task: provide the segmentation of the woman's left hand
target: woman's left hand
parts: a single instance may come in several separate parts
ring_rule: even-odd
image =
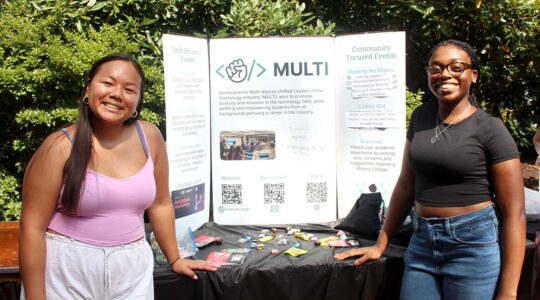
[[[175,273],[189,277],[195,280],[199,279],[193,270],[198,270],[211,271],[213,272],[217,270],[219,266],[216,264],[208,261],[198,260],[194,260],[180,259],[172,265],[172,268]]]

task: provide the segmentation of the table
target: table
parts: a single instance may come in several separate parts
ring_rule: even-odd
[[[279,234],[283,234],[290,242],[299,242],[302,249],[310,251],[301,257],[292,257],[281,253],[290,246],[277,245],[276,239],[267,243],[263,250],[254,250],[248,254],[245,263],[240,266],[223,266],[216,272],[197,272],[197,281],[172,273],[169,268],[156,268],[154,275],[155,293],[156,299],[177,299],[181,297],[187,299],[351,299],[381,299],[396,298],[399,294],[399,289],[403,267],[402,259],[405,248],[392,246],[383,259],[358,267],[352,266],[352,261],[335,261],[332,254],[341,251],[334,248],[315,246],[312,241],[305,241],[285,234],[285,226],[276,226]],[[226,248],[249,247],[249,244],[238,245],[237,240],[247,234],[256,238],[262,229],[270,229],[270,227],[250,226],[222,226],[211,222],[205,224],[194,233],[198,235],[221,236],[224,242],[220,245],[212,245],[201,249],[195,256],[199,259],[205,259],[210,252]],[[299,225],[302,231],[314,234],[320,238],[336,235],[336,231],[327,226],[315,224]],[[359,239],[362,244],[372,244],[371,240]],[[271,255],[271,249],[279,249],[280,254]],[[386,286],[397,286],[397,289],[387,289]]]
[[[359,267],[353,266],[353,260],[337,261],[333,259],[333,254],[345,250],[335,248],[317,247],[310,241],[304,241],[286,235],[289,240],[299,241],[302,249],[310,250],[306,255],[295,258],[281,253],[288,247],[277,245],[275,239],[266,244],[264,250],[252,250],[242,266],[223,266],[216,272],[205,272],[197,271],[198,280],[176,275],[167,267],[156,267],[154,272],[155,296],[157,300],[170,299],[322,299],[399,299],[399,295],[403,270],[404,247],[390,245],[383,258],[377,261],[367,263]],[[214,244],[201,249],[194,257],[205,260],[210,252],[226,248],[249,247],[245,244],[238,244],[237,240],[247,234],[257,237],[261,230],[272,228],[263,226],[223,226],[210,222],[195,231],[195,235],[223,236],[223,244],[219,245]],[[527,249],[522,277],[520,283],[518,299],[532,299],[533,265],[535,250],[533,242],[527,240]],[[305,224],[299,225],[302,230],[322,238],[337,234],[331,227],[319,224]],[[362,245],[372,245],[374,241],[361,238],[357,238]],[[278,234],[285,234],[285,227],[277,226]],[[279,249],[280,254],[271,255],[271,249]]]
[[[314,246],[312,242],[299,241],[304,249],[310,250],[306,255],[296,258],[286,256],[282,254],[272,255],[269,250],[273,248],[283,251],[287,247],[276,245],[275,241],[267,244],[264,250],[253,250],[242,266],[224,266],[216,272],[197,272],[199,280],[195,281],[189,278],[177,275],[168,268],[156,266],[154,273],[155,295],[157,299],[326,299],[398,299],[403,269],[403,256],[406,248],[391,245],[382,259],[357,267],[352,265],[353,260],[343,261],[336,261],[332,258],[333,254],[342,250]],[[19,222],[0,222],[0,299],[17,299],[20,291],[20,278],[18,264],[18,240]],[[233,248],[243,246],[236,243],[237,239],[243,237],[247,234],[257,236],[260,230],[271,228],[262,226],[221,226],[215,223],[209,222],[196,231],[195,235],[223,236],[224,240],[223,245],[211,245],[200,250],[195,257],[204,260],[210,252],[225,248]],[[525,260],[518,292],[518,299],[533,299],[533,289],[540,289],[533,284],[534,276],[535,246],[532,241],[527,240]],[[336,231],[327,225],[315,224],[300,225],[303,231],[313,233],[320,238],[335,235]],[[370,245],[375,241],[359,238],[362,245]],[[528,233],[540,227],[531,224],[528,229]],[[280,234],[284,234],[285,226],[277,226]],[[288,237],[291,241],[296,239]]]
[[[19,232],[19,222],[0,222],[0,299],[17,299],[20,292],[20,279],[18,254]]]
[[[0,222],[0,239],[1,243],[0,252],[0,281],[20,281],[18,253],[19,231],[19,222]]]

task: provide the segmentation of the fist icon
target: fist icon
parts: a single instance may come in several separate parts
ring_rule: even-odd
[[[244,81],[247,76],[247,67],[244,63],[242,59],[238,59],[233,61],[226,67],[226,71],[228,76],[231,81],[238,83]]]

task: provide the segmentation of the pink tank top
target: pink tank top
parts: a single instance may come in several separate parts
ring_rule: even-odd
[[[154,177],[154,165],[147,148],[146,138],[139,122],[137,120],[136,125],[147,159],[145,166],[135,174],[127,178],[119,179],[109,177],[88,169],[83,186],[83,190],[75,216],[62,213],[59,205],[53,214],[48,228],[76,240],[90,244],[102,246],[114,246],[129,243],[144,237],[144,224],[143,215],[145,210],[150,207],[156,196],[156,185]],[[67,137],[71,140],[71,136],[64,131]]]

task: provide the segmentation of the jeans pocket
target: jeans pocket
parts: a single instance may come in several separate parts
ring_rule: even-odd
[[[455,227],[451,230],[452,237],[459,242],[465,244],[469,245],[486,246],[494,244],[498,242],[498,230],[497,221],[492,218],[484,218],[479,220],[470,222],[466,224],[459,225]]]

